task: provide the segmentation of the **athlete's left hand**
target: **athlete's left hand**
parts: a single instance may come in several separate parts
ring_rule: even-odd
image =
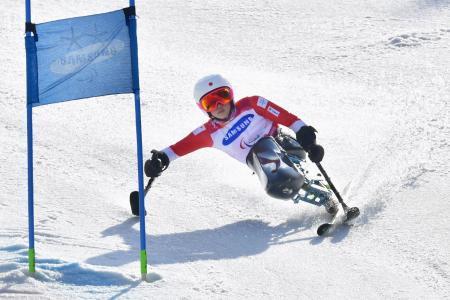
[[[308,150],[308,154],[309,158],[312,162],[317,163],[321,162],[324,156],[324,149],[321,145],[315,144],[311,144]]]

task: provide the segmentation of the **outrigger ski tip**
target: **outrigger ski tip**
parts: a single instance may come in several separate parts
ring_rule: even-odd
[[[317,235],[322,236],[328,233],[333,229],[340,225],[344,224],[354,219],[359,216],[360,212],[358,207],[349,207],[351,208],[345,207],[345,208],[340,205],[339,206],[340,208],[333,218],[330,223],[325,223],[319,226],[317,230]]]
[[[138,191],[132,191],[134,192],[130,193],[130,203],[131,211],[134,216],[139,216],[139,195]],[[145,214],[146,216],[146,211]]]
[[[139,216],[139,193],[138,191],[134,191],[130,193],[130,198],[129,196],[131,210],[133,215],[138,216]],[[155,177],[151,177],[148,182],[144,190],[144,199],[152,185],[154,180],[155,180]],[[145,216],[147,214],[146,210],[145,212]]]

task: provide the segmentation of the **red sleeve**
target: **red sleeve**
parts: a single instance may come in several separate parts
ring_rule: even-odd
[[[297,121],[301,119],[295,115],[290,113],[286,110],[272,102],[262,97],[256,96],[248,97],[249,103],[251,106],[257,113],[270,120],[276,123],[289,127]]]
[[[209,132],[204,125],[203,125],[192,132],[184,138],[179,141],[173,145],[169,146],[172,150],[178,157],[183,156],[190,153],[202,148],[209,147],[213,146],[213,142]]]

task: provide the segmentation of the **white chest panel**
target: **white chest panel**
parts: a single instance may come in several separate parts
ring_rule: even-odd
[[[260,139],[265,136],[268,136],[274,126],[273,122],[259,115],[252,109],[243,111],[230,122],[220,129],[212,133],[211,137],[213,141],[213,147],[221,150],[228,154],[232,157],[246,164],[246,158],[252,146]]]

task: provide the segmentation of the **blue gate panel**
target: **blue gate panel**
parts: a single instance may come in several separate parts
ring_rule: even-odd
[[[114,94],[129,93],[133,92],[130,42],[129,29],[123,9],[112,12],[82,17],[54,21],[36,25],[37,38],[35,38],[37,62],[38,100],[34,99],[32,105],[35,106],[71,100]]]

